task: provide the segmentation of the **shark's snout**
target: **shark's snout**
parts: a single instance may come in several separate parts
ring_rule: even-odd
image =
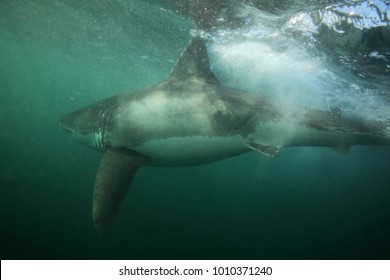
[[[86,145],[95,149],[104,150],[105,146],[101,136],[99,124],[100,106],[96,108],[93,106],[88,106],[69,113],[63,116],[59,121],[59,127],[69,132],[70,132],[72,138],[76,141]]]
[[[58,122],[59,127],[63,129],[67,129],[66,128],[64,125],[64,119],[62,118],[60,118]]]
[[[58,124],[60,128],[71,133],[73,132],[72,125],[69,119],[69,114],[65,115],[59,119]]]

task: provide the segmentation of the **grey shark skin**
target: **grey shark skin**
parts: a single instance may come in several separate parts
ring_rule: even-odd
[[[275,158],[282,146],[330,146],[342,151],[353,144],[390,144],[390,139],[385,131],[375,131],[368,126],[355,121],[342,118],[338,112],[326,112],[290,106],[285,106],[258,96],[221,86],[211,71],[204,42],[200,37],[195,37],[187,47],[167,80],[157,85],[125,94],[114,96],[66,115],[61,119],[61,126],[72,133],[77,140],[104,153],[96,178],[93,202],[93,217],[96,228],[101,234],[107,230],[121,203],[136,172],[141,165],[158,166],[184,166],[202,164],[230,157],[254,150]]]

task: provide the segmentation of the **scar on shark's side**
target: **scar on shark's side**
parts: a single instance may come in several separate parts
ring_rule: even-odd
[[[289,105],[289,110],[277,102],[259,96],[222,86],[211,70],[204,40],[200,37],[194,37],[182,54],[168,79],[157,85],[124,94],[114,96],[68,114],[61,119],[60,125],[72,134],[76,140],[102,152],[103,156],[96,176],[93,200],[93,220],[97,230],[102,234],[107,231],[125,196],[140,166],[181,166],[196,165],[220,160],[251,151],[255,151],[271,157],[278,157],[280,148],[288,146],[328,146],[344,152],[349,146],[357,144],[390,144],[389,133],[382,129],[375,129],[367,124],[345,118],[341,115]]]

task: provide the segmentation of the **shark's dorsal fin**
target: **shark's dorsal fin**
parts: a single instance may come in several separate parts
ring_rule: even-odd
[[[169,77],[170,81],[174,80],[178,80],[197,79],[204,82],[209,83],[215,83],[219,84],[217,79],[211,70],[207,52],[207,49],[203,38],[198,36],[194,37],[186,48],[182,53],[180,58],[173,69]]]

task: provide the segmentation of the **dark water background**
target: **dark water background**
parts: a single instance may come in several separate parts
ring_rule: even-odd
[[[284,148],[278,160],[251,153],[203,166],[183,168],[141,168],[108,235],[101,239],[95,231],[91,217],[91,204],[94,180],[101,154],[71,141],[66,133],[58,128],[57,122],[61,115],[108,96],[157,83],[166,78],[193,33],[201,33],[207,38],[213,69],[223,84],[257,93],[286,99],[323,109],[337,107],[350,114],[373,120],[389,128],[389,55],[385,35],[388,31],[389,7],[373,28],[362,26],[381,39],[374,45],[332,34],[332,30],[340,31],[342,24],[326,31],[326,22],[320,25],[314,19],[325,10],[324,1],[310,1],[284,8],[287,1],[280,1],[280,9],[248,9],[253,17],[239,26],[226,26],[200,31],[192,20],[171,10],[157,1],[87,1],[1,0],[0,5],[0,211],[1,215],[0,258],[5,259],[307,259],[390,259],[390,146],[355,146],[347,156],[339,154],[329,148]],[[347,26],[358,37],[360,29]],[[343,5],[334,1],[334,7],[344,9]],[[389,5],[388,1],[378,1],[378,5]],[[358,4],[352,7],[363,13]]]

